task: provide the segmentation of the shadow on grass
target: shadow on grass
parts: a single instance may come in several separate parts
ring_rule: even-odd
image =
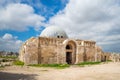
[[[10,73],[4,72],[0,72],[0,80],[36,80],[35,77],[36,76],[38,75],[35,74],[24,74]]]

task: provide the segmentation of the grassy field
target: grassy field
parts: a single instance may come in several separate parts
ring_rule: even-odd
[[[68,64],[31,64],[26,66],[37,67],[47,67],[56,68],[63,69],[71,66]],[[95,65],[103,63],[101,62],[81,62],[83,63],[75,64],[81,67],[83,67],[87,65]],[[14,61],[13,63],[14,65],[23,66],[24,64],[24,62],[18,61]],[[106,62],[110,62],[112,61],[108,61]]]
[[[23,66],[24,64],[24,62],[18,60],[13,62],[14,65]]]
[[[83,62],[76,65],[81,66],[82,66],[82,67],[86,65],[96,65],[101,63],[103,62]]]
[[[27,66],[38,67],[50,67],[54,68],[63,69],[69,67],[71,65],[65,64],[32,64]]]

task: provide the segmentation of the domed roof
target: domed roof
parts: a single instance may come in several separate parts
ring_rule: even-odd
[[[62,29],[58,27],[54,26],[49,26],[51,27],[47,27],[47,28],[43,30],[40,36],[41,37],[55,38],[68,38],[68,37],[65,31]]]

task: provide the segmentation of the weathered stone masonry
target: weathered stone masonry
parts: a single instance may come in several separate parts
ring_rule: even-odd
[[[99,61],[105,61],[107,60],[120,61],[120,55],[118,54],[117,56],[110,53],[104,53],[100,47],[96,46],[96,42],[94,41],[89,41],[76,39],[64,38],[64,34],[63,36],[61,32],[61,38],[59,33],[59,37],[58,34],[57,35],[58,37],[40,37],[42,36],[35,38],[33,37],[29,39],[21,46],[19,59],[27,64],[67,64],[77,64],[81,62],[90,61],[88,62]]]

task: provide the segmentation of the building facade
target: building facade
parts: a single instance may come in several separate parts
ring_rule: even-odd
[[[49,27],[44,30],[43,31],[40,36],[35,38],[33,37],[29,39],[21,46],[20,51],[19,59],[27,64],[76,64],[87,61],[88,62],[101,61],[112,60],[111,58],[111,54],[109,53],[104,53],[100,47],[96,46],[96,42],[94,41],[81,40],[77,39],[72,39],[68,38],[67,33],[66,35],[65,31],[60,28],[54,26],[50,26],[52,27]]]

